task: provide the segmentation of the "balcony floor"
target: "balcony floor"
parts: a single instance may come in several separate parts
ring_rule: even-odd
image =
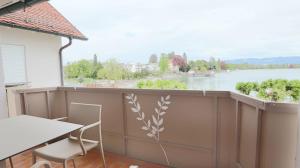
[[[141,168],[167,168],[164,166],[160,165],[146,162],[125,157],[121,155],[120,155],[107,152],[105,154],[107,164],[109,168],[127,168],[131,165],[137,165]],[[75,161],[78,168],[103,168],[101,157],[98,151],[96,150],[91,150],[86,156],[77,158]],[[23,153],[13,157],[14,168],[29,168],[32,164],[32,158],[31,151],[27,151]],[[55,168],[63,168],[62,164],[60,164],[52,162],[52,166]],[[71,161],[68,163],[68,167],[73,167],[73,165]],[[7,167],[10,168],[10,165],[7,159]]]

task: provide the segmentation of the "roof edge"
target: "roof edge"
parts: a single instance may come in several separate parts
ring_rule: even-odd
[[[61,33],[55,32],[46,31],[41,29],[38,29],[34,28],[36,29],[26,27],[24,26],[20,26],[15,24],[5,23],[0,23],[0,25],[8,27],[21,29],[25,30],[38,32],[54,35],[64,37],[69,37],[73,39],[81,40],[86,41],[89,39],[86,37],[73,36]]]

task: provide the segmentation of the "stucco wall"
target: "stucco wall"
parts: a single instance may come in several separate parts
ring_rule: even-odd
[[[61,45],[61,37],[47,34],[18,29],[5,27],[0,25],[0,44],[6,44],[21,45],[25,46],[26,67],[27,79],[31,86],[36,87],[52,86],[56,86],[60,85],[59,57],[58,52]]]
[[[4,77],[3,73],[2,60],[0,56],[0,119],[3,118],[7,117],[8,116],[6,104],[6,97],[4,85]]]

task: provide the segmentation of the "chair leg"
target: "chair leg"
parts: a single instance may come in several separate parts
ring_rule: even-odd
[[[67,160],[65,160],[63,164],[63,168],[67,168]]]
[[[74,168],[76,168],[75,160],[73,158],[72,160]]]
[[[12,157],[9,157],[9,160],[11,168],[14,168],[13,164]]]

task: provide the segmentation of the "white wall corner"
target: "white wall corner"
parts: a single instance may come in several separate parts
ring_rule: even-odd
[[[0,119],[5,118],[9,117],[8,116],[7,103],[6,98],[6,94],[4,80],[3,66],[2,62],[1,51],[0,53]]]

